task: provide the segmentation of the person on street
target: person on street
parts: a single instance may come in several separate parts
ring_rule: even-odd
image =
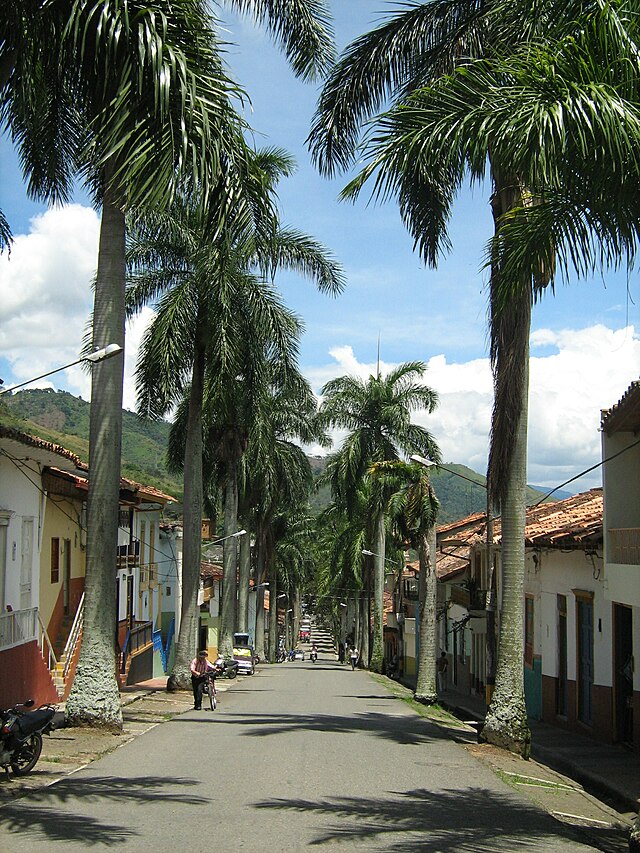
[[[350,647],[348,654],[352,669],[354,671],[359,657],[359,653],[357,648],[355,645]]]
[[[439,693],[443,693],[446,688],[446,675],[448,667],[448,662],[446,652],[442,651],[441,655],[436,664],[437,678],[437,688]]]
[[[193,659],[190,666],[192,686],[194,698],[194,710],[201,710],[202,699],[204,686],[204,677],[210,671],[215,670],[215,666],[207,660],[208,653],[206,649],[198,652],[197,657]]]
[[[345,660],[345,649],[344,644],[341,640],[338,645],[338,663],[343,664]]]

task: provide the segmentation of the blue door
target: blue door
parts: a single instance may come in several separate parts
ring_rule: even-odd
[[[590,725],[592,721],[592,696],[593,674],[593,605],[592,601],[578,600],[577,604],[578,608],[578,718],[581,722]]]

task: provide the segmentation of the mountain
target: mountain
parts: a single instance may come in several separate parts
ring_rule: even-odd
[[[47,389],[23,390],[0,398],[0,422],[65,447],[87,462],[89,457],[89,403],[66,392]],[[170,424],[164,421],[154,422],[144,420],[128,410],[123,410],[122,475],[139,483],[153,486],[181,500],[183,488],[181,476],[168,472],[165,458]]]
[[[61,445],[88,462],[89,403],[66,392],[47,389],[23,390],[0,398],[0,423],[7,425]],[[181,477],[167,471],[166,453],[170,424],[165,421],[152,422],[144,420],[128,410],[123,410],[122,474],[129,479],[159,488],[181,502],[183,489]],[[440,503],[439,523],[446,523],[486,509],[485,477],[462,464],[446,463],[445,467],[431,470],[432,482]],[[313,513],[319,512],[331,501],[328,486],[324,486],[310,497]],[[326,457],[310,456],[309,460],[315,477],[320,476],[326,464]],[[530,506],[545,495],[547,491],[528,487],[527,502]],[[558,492],[553,495],[554,500],[562,499],[566,493]]]

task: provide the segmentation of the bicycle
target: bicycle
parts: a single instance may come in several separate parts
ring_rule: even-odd
[[[217,691],[215,685],[215,676],[213,671],[209,671],[204,675],[203,692],[203,697],[208,695],[211,710],[214,711],[217,705]]]

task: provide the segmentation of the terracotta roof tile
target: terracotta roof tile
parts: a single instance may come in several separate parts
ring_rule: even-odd
[[[601,487],[578,494],[565,500],[541,504],[529,509],[526,516],[525,539],[526,543],[531,546],[537,545],[551,547],[569,546],[586,541],[601,541],[603,536],[602,530],[603,510],[603,495]],[[462,520],[438,527],[438,541],[441,546],[446,547],[447,540],[452,544],[447,550],[452,551],[459,545],[466,547],[483,542],[486,537],[485,515],[477,513]],[[497,517],[494,521],[494,543],[501,543],[501,521]]]

